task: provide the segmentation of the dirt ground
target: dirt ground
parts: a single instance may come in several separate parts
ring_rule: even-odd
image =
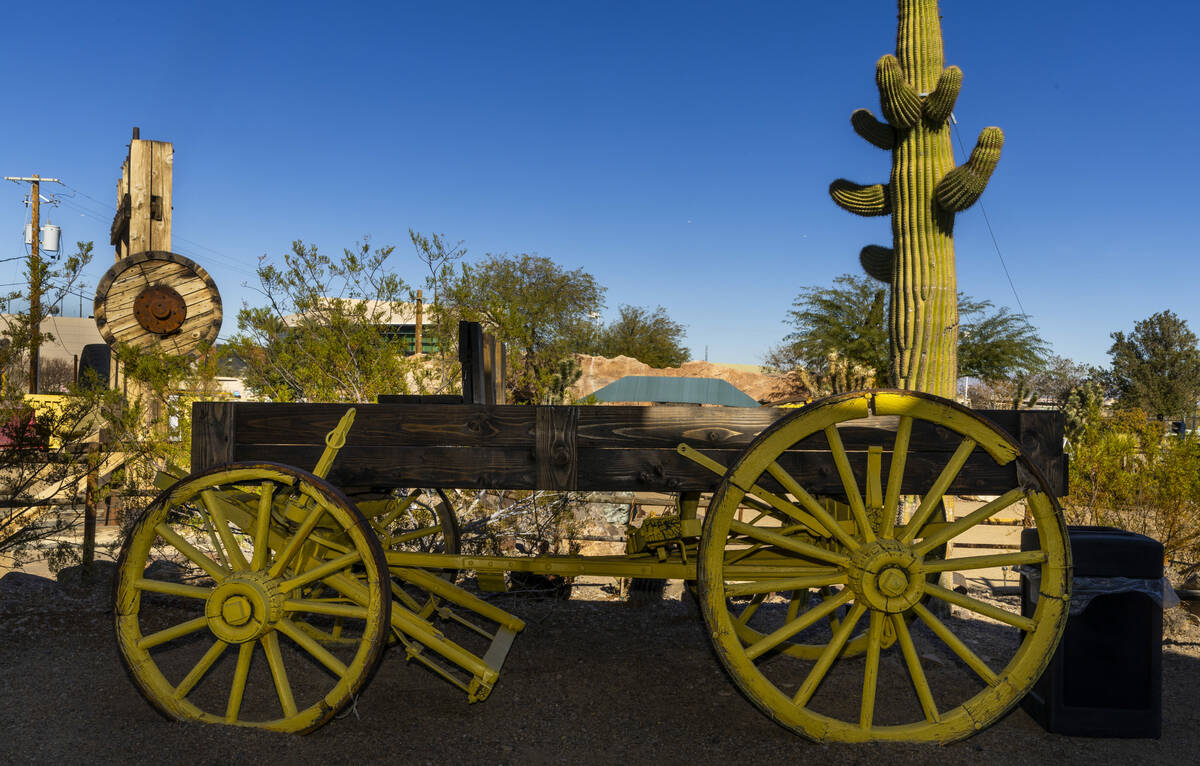
[[[1167,613],[1163,665],[1163,737],[1159,740],[1087,739],[1049,734],[1019,708],[974,738],[946,747],[906,745],[818,745],[793,735],[770,721],[740,695],[715,658],[699,614],[687,596],[638,606],[619,601],[505,599],[501,605],[529,622],[513,647],[500,682],[487,701],[469,706],[463,694],[391,650],[353,710],[307,737],[167,722],[144,702],[124,674],[113,637],[104,587],[86,590],[24,575],[0,581],[0,764],[127,762],[208,764],[271,763],[537,764],[542,763],[781,763],[799,758],[818,763],[1151,763],[1192,763],[1200,749],[1200,717],[1195,690],[1200,687],[1200,624],[1180,607]]]

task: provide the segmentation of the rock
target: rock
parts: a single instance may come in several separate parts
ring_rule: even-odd
[[[82,597],[107,600],[110,596],[117,569],[115,562],[104,560],[97,560],[92,563],[91,575],[85,575],[83,565],[75,565],[59,570],[57,577],[60,587],[67,593],[75,597]]]
[[[183,582],[184,576],[184,569],[180,565],[170,561],[162,559],[156,559],[145,570],[144,576],[149,579],[179,583]]]
[[[51,579],[18,571],[12,571],[0,578],[0,600],[6,600],[29,601],[56,594],[58,590],[57,584]]]

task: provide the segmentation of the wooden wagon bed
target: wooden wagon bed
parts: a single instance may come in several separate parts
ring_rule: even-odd
[[[725,466],[731,464],[760,432],[793,409],[668,406],[535,406],[414,403],[359,405],[356,422],[328,480],[339,487],[401,487],[438,486],[471,489],[516,489],[636,491],[714,491],[721,478],[678,453],[677,446],[685,443]],[[267,460],[302,466],[315,464],[324,447],[324,438],[350,405],[212,402],[197,402],[193,407],[192,469],[196,471],[239,460]],[[1046,477],[1055,495],[1067,495],[1066,457],[1062,448],[1063,415],[1057,412],[1029,410],[979,411],[1012,436]],[[906,491],[919,492],[931,482],[956,446],[942,427],[920,422],[913,432],[905,480]],[[824,439],[819,434],[788,454],[788,469],[813,493],[840,493],[841,484]],[[1017,484],[1016,465],[996,466],[981,453],[972,457],[950,488],[950,494],[968,495],[998,493]],[[841,429],[852,464],[859,466],[871,445],[883,445],[885,470],[895,423],[882,418],[863,427]]]

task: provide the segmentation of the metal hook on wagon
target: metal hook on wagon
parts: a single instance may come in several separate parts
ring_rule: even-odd
[[[328,433],[325,438],[325,449],[312,473],[322,479],[326,478],[339,451],[345,445],[347,436],[356,416],[356,408],[349,408],[342,417],[337,426]]]

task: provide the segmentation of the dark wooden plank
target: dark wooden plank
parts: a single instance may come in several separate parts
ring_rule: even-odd
[[[537,407],[536,450],[538,488],[560,490],[572,490],[577,488],[578,475],[577,426],[580,408],[567,406]]]
[[[361,406],[341,459],[358,482],[371,471],[380,471],[378,481],[390,486],[433,484],[458,487],[624,489],[689,490],[711,488],[713,479],[674,451],[680,441],[733,461],[763,428],[789,412],[770,408],[622,407],[544,408],[500,405],[384,404]],[[236,436],[239,457],[276,460],[310,468],[320,454],[326,436],[349,405],[315,404],[220,403],[235,412],[230,433],[199,419],[193,446],[201,467],[229,460],[229,441]],[[998,424],[1016,431],[1059,496],[1066,492],[1066,462],[1061,447],[1061,415],[1038,411],[999,411]],[[918,483],[931,481],[960,440],[957,435],[930,424],[913,430],[912,449],[930,468],[910,468],[910,480]],[[849,427],[840,430],[853,460],[860,460],[867,446],[882,445],[886,458],[893,438],[887,422],[879,421],[875,428]],[[996,473],[973,463],[957,491],[987,494],[980,482],[1006,490],[1014,486],[1007,469]],[[797,447],[821,453],[827,449],[823,434],[817,434]],[[536,455],[549,456],[539,470]],[[567,462],[554,463],[556,450]]]
[[[1064,453],[1063,436],[1065,428],[1065,414],[1057,411],[1040,411],[1041,419],[1027,417],[1021,418],[1016,428],[1016,437],[1024,453],[1030,457],[1031,461],[1041,469],[1051,483],[1057,485],[1061,497],[1069,493],[1067,462],[1067,457]]]
[[[523,406],[446,405],[440,404],[358,404],[356,420],[348,436],[349,442],[356,445],[455,446],[489,446],[534,448],[536,408]],[[324,444],[325,433],[333,429],[350,404],[281,404],[248,402],[237,405],[238,444]]]
[[[197,402],[193,404],[192,417],[191,470],[195,472],[217,465],[230,462],[234,460],[236,431],[235,402]]]
[[[482,447],[368,448],[346,446],[338,456],[329,477],[336,486],[373,487],[441,486],[465,489],[577,489],[583,491],[713,491],[722,478],[669,449],[578,449],[578,473],[569,485],[543,481],[539,476],[539,466],[532,451]],[[984,453],[976,452],[951,486],[950,494],[1000,494],[1018,485],[1015,465],[997,466]],[[813,494],[840,494],[844,489],[828,452],[788,452],[778,461]],[[278,445],[238,446],[235,456],[239,460],[259,460],[279,462],[310,469],[320,457],[322,449],[316,446]],[[907,459],[903,492],[914,495],[925,491],[945,465],[945,453],[911,453]],[[729,466],[742,454],[740,450],[705,450],[705,454],[723,465]],[[864,474],[866,453],[853,453],[848,456],[857,476]],[[887,454],[882,462],[885,475],[891,460]]]
[[[475,447],[355,447],[348,444],[338,455],[328,479],[338,487],[403,487],[434,486],[468,489],[519,489],[536,487],[537,470],[532,448],[526,449]],[[263,460],[288,464],[311,470],[321,455],[323,449],[315,445],[238,445],[235,455],[238,460]]]
[[[580,449],[579,488],[645,491],[702,491],[715,489],[721,478],[671,450],[594,450]],[[813,494],[836,495],[844,491],[840,478],[828,452],[797,451],[785,453],[776,461]],[[971,457],[951,486],[950,494],[1000,494],[1018,485],[1015,465],[999,466],[980,451]],[[919,494],[926,491],[945,465],[946,455],[940,453],[909,453],[902,490],[905,494]],[[704,454],[728,467],[742,455],[740,450],[711,450]],[[854,474],[860,477],[865,474],[866,454],[861,452],[848,455]],[[764,480],[764,486],[777,492],[782,490],[773,482]],[[885,455],[883,462],[884,477],[890,464],[890,456]]]
[[[745,447],[765,428],[791,411],[772,408],[731,408],[658,405],[646,406],[579,407],[579,444],[594,447],[649,446],[673,447],[682,441],[693,446]],[[480,434],[479,422],[490,423],[484,434],[502,444],[523,444],[533,438],[534,407],[511,405],[461,405],[430,403],[430,397],[422,397],[420,406],[387,403],[355,405],[360,413],[350,438],[405,445],[468,445]],[[334,427],[348,404],[287,404],[238,403],[238,441],[245,443],[321,443],[326,432]],[[1050,457],[1061,453],[1061,431],[1054,432],[1053,427],[1062,423],[1057,413],[1036,411],[999,411],[1007,413],[1001,426],[1018,432],[1029,453]],[[862,450],[874,445],[890,447],[895,419],[878,418],[866,421],[867,425],[840,428],[847,450]],[[914,427],[911,443],[915,450],[954,451],[960,439],[957,435],[935,424],[921,423]]]

